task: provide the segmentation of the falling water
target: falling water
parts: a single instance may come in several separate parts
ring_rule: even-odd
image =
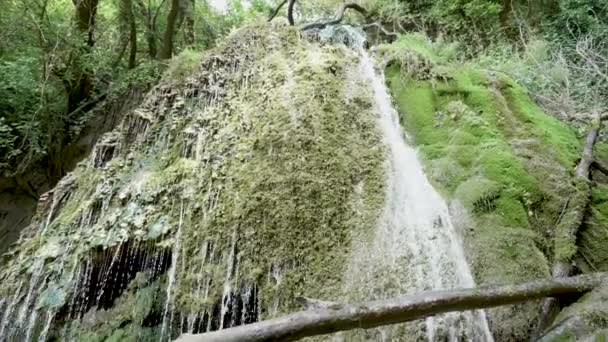
[[[360,75],[371,87],[375,108],[379,116],[379,125],[388,149],[386,192],[385,206],[373,237],[369,239],[362,238],[354,244],[351,261],[346,276],[346,291],[368,299],[375,298],[384,298],[423,291],[475,286],[474,281],[458,236],[452,224],[446,203],[426,178],[421,164],[417,157],[416,150],[406,143],[399,121],[398,114],[392,105],[383,75],[375,70],[375,63],[363,46],[363,36],[352,28],[343,28],[349,36],[346,41],[357,47],[360,55]],[[407,330],[409,333],[422,335],[429,341],[493,341],[483,310],[470,312],[447,314],[427,319],[424,326]],[[397,328],[384,328],[375,332],[377,340],[394,340]]]
[[[38,338],[38,342],[45,342],[52,323],[54,317],[54,313],[50,310],[48,310],[47,313],[47,317],[42,331]]]
[[[175,238],[175,244],[172,250],[172,256],[171,267],[168,276],[167,295],[163,314],[161,331],[160,336],[160,342],[164,341],[165,333],[168,324],[170,325],[172,320],[168,316],[170,312],[172,289],[175,283],[176,275],[177,263],[179,259],[179,253],[181,249],[181,233],[183,221],[184,211],[184,204],[182,199],[180,210],[180,214],[178,228]],[[171,334],[169,326],[169,339]]]

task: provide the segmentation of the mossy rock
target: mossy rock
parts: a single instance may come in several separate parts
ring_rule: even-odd
[[[496,208],[496,201],[500,196],[502,188],[501,184],[487,179],[487,178],[477,176],[460,183],[454,192],[454,198],[462,203],[466,209],[474,213],[485,213],[494,211]]]
[[[579,247],[579,253],[583,255],[585,260],[589,263],[593,270],[608,272],[608,185],[600,184],[593,187],[592,191],[591,204],[588,211],[589,215],[582,228],[579,234],[577,244]]]
[[[64,187],[68,193],[50,214],[45,210],[29,228],[0,271],[0,298],[25,297],[31,281],[36,281],[37,271],[45,282],[32,291],[32,304],[37,304],[41,293],[45,293],[45,308],[67,300],[57,312],[79,300],[78,310],[88,311],[83,321],[70,316],[53,321],[52,331],[80,340],[122,340],[171,339],[178,329],[168,329],[160,337],[161,325],[178,326],[182,317],[212,316],[219,326],[220,308],[228,298],[254,298],[255,319],[263,319],[300,309],[296,296],[338,300],[342,295],[342,281],[353,236],[373,233],[384,203],[384,166],[385,152],[367,81],[358,73],[358,54],[346,47],[307,41],[295,27],[274,28],[267,23],[238,29],[216,48],[202,54],[188,50],[174,59],[161,83],[150,92],[142,106],[129,113],[114,133],[118,142],[110,159],[98,164],[90,156],[72,173],[73,183]],[[115,254],[122,274],[148,271],[155,276],[142,284],[130,283],[130,289],[116,289],[101,309],[94,302],[99,293],[89,294],[87,300],[77,298],[87,273],[98,277],[108,270]],[[159,321],[158,302],[166,299],[170,322]],[[43,290],[53,284],[60,284],[63,292]],[[23,324],[13,330],[19,333],[27,329]],[[126,284],[130,278],[125,276],[116,280]],[[141,260],[154,259],[153,266]],[[102,284],[90,291],[101,291]],[[38,234],[42,224],[45,234]]]
[[[398,63],[391,64],[386,71],[388,83],[398,108],[404,126],[419,149],[431,180],[445,196],[464,207],[470,217],[462,228],[467,254],[478,284],[507,283],[549,277],[553,248],[554,227],[568,198],[575,190],[570,173],[580,153],[581,145],[574,129],[545,113],[530,99],[525,89],[507,77],[476,69],[474,65],[461,65],[445,60],[426,58],[443,67],[444,78],[423,79],[401,71]],[[497,341],[518,341],[528,339],[538,313],[537,302],[488,310],[488,316]],[[584,246],[604,261],[599,245],[592,242],[605,233],[590,221]],[[409,44],[430,44],[419,40],[408,40]],[[599,215],[595,215],[596,223],[603,218]]]

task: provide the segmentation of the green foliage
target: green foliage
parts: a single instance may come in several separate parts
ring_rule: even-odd
[[[164,74],[163,77],[165,81],[173,82],[177,82],[184,81],[188,77],[192,75],[193,71],[195,71],[200,63],[202,57],[202,53],[188,49],[185,49],[178,55],[173,59]]]
[[[605,38],[608,34],[608,9],[604,0],[559,0],[559,10],[556,15],[546,19],[545,25],[549,34],[566,44],[573,42],[573,38],[585,35],[591,35],[600,39]]]
[[[422,79],[441,77],[443,72],[442,66],[456,59],[458,47],[458,43],[447,43],[440,39],[431,42],[423,33],[413,33],[411,34],[401,35],[396,41],[391,44],[386,44],[378,46],[378,51],[384,55],[383,59],[389,63],[396,63],[400,68],[403,76],[411,76]]]
[[[95,11],[94,25],[91,29],[93,41],[89,42],[87,34],[78,30],[75,20],[75,3],[68,0],[50,1],[27,0],[6,2],[0,15],[0,146],[0,174],[10,176],[22,173],[35,163],[45,158],[44,164],[50,168],[63,162],[61,152],[67,144],[74,140],[94,115],[90,110],[96,105],[125,101],[125,96],[134,88],[145,90],[157,82],[164,66],[156,60],[154,44],[157,50],[162,45],[160,40],[167,24],[166,18],[170,7],[166,1],[100,1]],[[226,13],[220,13],[206,2],[196,2],[193,13],[194,47],[199,50],[213,47],[216,41],[243,23],[257,19],[269,8],[265,1],[255,0],[249,8],[244,8],[239,1],[232,1]],[[130,20],[134,21],[137,47],[134,68],[129,64]],[[183,26],[175,38],[175,51],[188,50]]]

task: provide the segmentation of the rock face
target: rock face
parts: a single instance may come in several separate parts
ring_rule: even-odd
[[[366,86],[356,74],[357,54],[343,46],[324,45],[304,39],[295,29],[262,27],[239,30],[222,47],[203,55],[196,69],[171,78],[171,74],[149,94],[143,105],[126,116],[119,128],[103,136],[90,155],[40,203],[36,218],[4,260],[0,278],[0,339],[121,340],[166,340],[185,331],[198,332],[250,322],[296,308],[295,296],[336,299],[353,232],[372,230],[383,202],[383,148]]]

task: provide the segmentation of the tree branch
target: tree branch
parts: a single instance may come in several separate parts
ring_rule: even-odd
[[[289,0],[287,16],[289,24],[292,26],[296,25],[295,24],[293,13],[296,1],[297,0]]]
[[[607,165],[597,159],[593,161],[593,166],[598,170],[606,175],[608,175],[608,165]]]
[[[360,13],[365,16],[367,15],[367,11],[359,5],[355,3],[343,3],[338,9],[334,18],[330,20],[326,21],[311,23],[303,26],[301,30],[306,31],[304,30],[317,29],[323,29],[328,26],[339,24],[343,20],[346,10],[352,9]]]
[[[576,176],[581,177],[588,178],[589,172],[589,168],[593,160],[593,148],[598,137],[601,125],[601,114],[597,113],[595,117],[592,119],[591,126],[588,132],[581,160],[577,166],[576,171]]]
[[[333,303],[329,306],[311,310],[297,312],[282,317],[198,335],[183,334],[176,342],[236,342],[272,341],[292,341],[307,337],[360,328],[364,329],[410,321],[446,312],[480,309],[516,303],[543,298],[549,296],[556,296],[586,292],[600,285],[608,279],[608,273],[594,273],[570,278],[539,280],[522,284],[482,287],[478,288],[443,291],[431,291],[403,297],[353,304],[342,304]]]
[[[398,36],[398,33],[396,32],[391,32],[387,30],[384,26],[377,22],[371,22],[373,23],[366,24],[361,27],[365,28],[372,27],[376,27],[383,33],[387,36]]]
[[[283,0],[275,9],[271,14],[269,17],[268,22],[272,21],[276,16],[282,7],[286,4],[288,0]]]

